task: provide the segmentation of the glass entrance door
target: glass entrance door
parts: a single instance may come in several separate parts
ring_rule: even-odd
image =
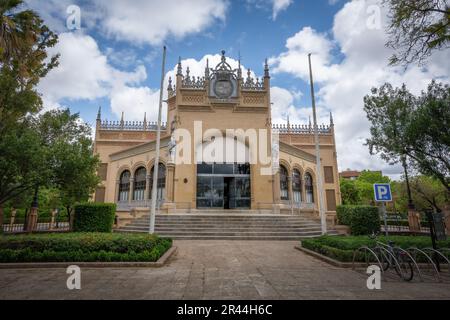
[[[197,167],[198,176],[197,177],[197,208],[207,208],[228,209],[243,208],[250,209],[251,203],[250,164],[202,164]]]

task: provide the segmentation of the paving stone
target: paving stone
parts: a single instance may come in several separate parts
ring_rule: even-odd
[[[438,283],[428,277],[425,282],[406,283],[394,277],[382,282],[382,291],[371,291],[366,288],[366,275],[361,271],[356,271],[334,267],[307,255],[293,248],[299,243],[288,241],[189,241],[174,241],[178,249],[177,255],[170,260],[167,266],[160,268],[126,268],[82,269],[82,291],[69,291],[66,287],[67,274],[65,269],[42,269],[0,270],[0,299],[217,299],[221,300],[236,299],[429,299],[450,299],[450,282]]]

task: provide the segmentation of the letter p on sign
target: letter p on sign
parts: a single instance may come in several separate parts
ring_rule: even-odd
[[[392,201],[391,189],[389,184],[374,184],[374,189],[375,201],[380,202],[387,202]]]

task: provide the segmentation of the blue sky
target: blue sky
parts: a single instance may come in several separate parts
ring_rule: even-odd
[[[166,2],[147,0],[126,1],[120,0],[26,0],[27,5],[39,12],[49,26],[60,35],[60,42],[51,52],[61,54],[61,65],[48,76],[39,86],[46,108],[68,107],[74,112],[79,112],[83,120],[94,126],[98,106],[102,106],[102,117],[116,121],[124,111],[126,120],[141,120],[145,111],[150,119],[155,120],[159,93],[162,45],[168,46],[167,68],[170,77],[180,55],[183,60],[183,67],[189,66],[193,72],[201,73],[207,57],[214,62],[223,48],[233,63],[241,54],[243,66],[253,69],[257,76],[262,76],[264,59],[269,58],[272,80],[273,120],[278,123],[290,116],[291,122],[306,123],[311,112],[307,63],[307,53],[312,52],[320,121],[328,124],[329,112],[334,114],[340,169],[381,169],[393,177],[398,177],[402,170],[397,166],[389,166],[377,157],[371,157],[363,143],[369,135],[368,124],[363,111],[363,97],[370,92],[370,88],[388,81],[396,85],[407,84],[413,92],[420,92],[432,78],[448,82],[449,72],[448,61],[450,57],[448,52],[440,52],[432,56],[426,68],[412,66],[406,70],[387,66],[387,59],[392,53],[383,45],[386,41],[386,9],[381,6],[379,0],[244,0],[240,1],[220,0],[191,0]],[[74,4],[80,8],[81,30],[68,30],[66,20],[75,17],[67,8]]]

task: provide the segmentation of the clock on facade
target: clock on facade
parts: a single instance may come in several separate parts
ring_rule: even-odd
[[[223,99],[229,98],[233,93],[234,88],[233,87],[233,83],[229,80],[220,80],[215,82],[214,88],[214,92],[217,97]]]

